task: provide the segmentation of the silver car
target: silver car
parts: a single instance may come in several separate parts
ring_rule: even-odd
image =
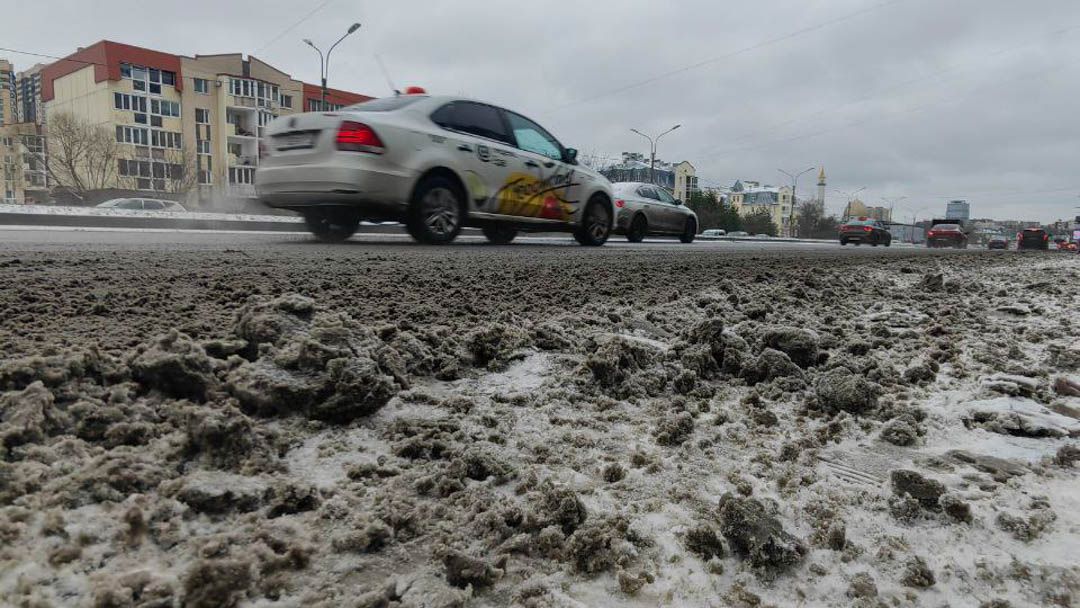
[[[187,211],[182,205],[174,201],[162,199],[134,198],[120,198],[106,201],[97,205],[98,208],[107,208],[133,210],[146,210],[159,211],[182,212]]]
[[[679,236],[682,243],[691,243],[694,239],[697,231],[698,223],[696,214],[662,187],[640,182],[620,182],[613,185],[616,210],[616,232],[625,235],[629,242],[639,242],[649,235],[668,235]]]
[[[570,231],[581,245],[603,245],[613,226],[614,210],[610,181],[578,163],[576,150],[565,147],[538,124],[521,115],[492,105],[458,97],[410,94],[364,102],[338,111],[296,114],[274,120],[268,127],[269,145],[256,171],[255,184],[259,199],[269,206],[295,210],[303,215],[310,230],[323,241],[343,241],[353,234],[362,220],[403,221],[414,240],[438,245],[454,240],[464,226],[478,226],[492,243],[509,243],[519,231]]]

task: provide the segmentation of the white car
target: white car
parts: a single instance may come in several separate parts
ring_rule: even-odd
[[[174,201],[162,199],[136,198],[118,198],[103,202],[97,205],[98,208],[107,208],[133,210],[148,210],[159,211],[182,212],[187,211],[181,204]]]
[[[615,196],[616,218],[615,231],[626,236],[628,241],[633,243],[642,242],[647,235],[661,235],[678,236],[683,243],[692,243],[696,235],[698,223],[696,213],[688,208],[663,187],[641,182],[621,182],[613,184],[613,192]]]
[[[708,229],[703,232],[700,236],[703,238],[714,238],[726,236],[727,234],[726,230],[720,229]]]
[[[612,232],[614,209],[611,185],[603,176],[577,163],[577,150],[566,148],[538,124],[519,114],[486,103],[455,97],[410,94],[368,101],[336,111],[296,114],[274,120],[268,127],[269,144],[256,172],[255,183],[259,200],[272,207],[290,209],[302,213],[311,232],[322,241],[335,242],[350,238],[362,220],[403,222],[415,240],[436,245],[453,241],[465,225],[478,226],[492,243],[509,243],[519,231],[571,231],[581,245],[601,246]]]

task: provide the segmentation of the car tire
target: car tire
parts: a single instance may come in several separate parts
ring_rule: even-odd
[[[692,217],[687,219],[683,232],[680,236],[680,241],[685,244],[689,244],[693,242],[696,236],[697,226],[697,221]]]
[[[481,227],[481,231],[490,243],[496,245],[505,245],[511,243],[516,237],[518,233],[518,229],[509,224],[501,223],[486,224]]]
[[[584,209],[580,225],[575,228],[573,233],[576,241],[581,245],[594,247],[603,245],[608,239],[612,229],[613,215],[610,202],[604,195],[598,193],[593,195],[589,200]]]
[[[849,243],[845,240],[841,240],[839,241],[841,246],[845,246]]]
[[[353,210],[341,208],[329,208],[325,209],[313,209],[302,214],[307,228],[319,241],[326,243],[340,243],[351,237],[359,229],[360,215]]]
[[[646,218],[643,214],[639,214],[633,218],[633,219],[626,235],[627,240],[632,243],[641,243],[647,235],[648,231],[648,223]]]
[[[891,238],[885,241],[884,244],[885,247],[890,247],[891,245]]]
[[[440,175],[433,175],[423,179],[417,186],[408,208],[406,223],[409,234],[419,242],[429,244],[446,244],[452,242],[459,234],[466,220],[465,197],[459,185],[450,178]]]

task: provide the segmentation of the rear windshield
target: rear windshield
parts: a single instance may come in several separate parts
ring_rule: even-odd
[[[375,99],[349,106],[346,109],[350,111],[360,111],[383,112],[398,110],[425,98],[424,96],[409,95],[407,96],[399,96]]]
[[[953,224],[940,224],[933,226],[933,230],[958,230],[960,229],[959,225]]]
[[[870,219],[855,219],[847,221],[845,225],[854,226],[871,226],[876,224],[876,220]]]
[[[1036,228],[1028,228],[1024,229],[1024,232],[1038,233],[1042,233],[1046,232],[1042,229]]]

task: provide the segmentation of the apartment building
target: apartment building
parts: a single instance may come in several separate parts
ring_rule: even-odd
[[[791,234],[792,190],[786,186],[779,187],[767,185],[763,185],[759,182],[747,180],[737,180],[730,190],[729,195],[730,204],[744,217],[759,212],[766,212],[779,230],[779,234],[786,236]]]
[[[41,126],[33,123],[11,123],[0,127],[0,202],[7,204],[23,204],[43,201],[48,199],[48,178],[45,163],[45,141]]]
[[[18,122],[16,98],[16,74],[13,66],[9,61],[0,59],[0,126],[13,123]]]
[[[44,116],[41,96],[42,90],[42,78],[41,71],[46,65],[39,63],[24,71],[17,72],[15,80],[15,87],[16,107],[18,122],[43,124]]]
[[[698,180],[694,166],[688,161],[683,161],[674,166],[674,188],[673,193],[676,198],[683,201],[690,201],[693,194],[699,191]]]
[[[261,60],[239,54],[181,56],[104,40],[41,69],[44,116],[68,113],[83,121],[106,128],[121,145],[113,187],[170,195],[196,206],[208,206],[223,199],[254,197],[254,174],[267,123],[279,116],[323,106],[321,89],[295,79]],[[326,108],[336,108],[370,99],[366,96],[333,89],[327,95]]]

